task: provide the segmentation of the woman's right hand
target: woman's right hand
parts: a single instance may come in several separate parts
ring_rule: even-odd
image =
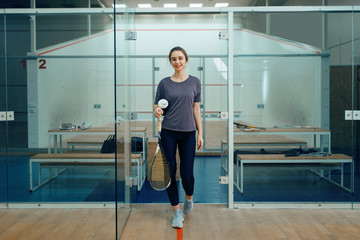
[[[160,118],[163,114],[164,113],[162,109],[158,106],[156,106],[158,105],[154,106],[154,115],[158,118]]]

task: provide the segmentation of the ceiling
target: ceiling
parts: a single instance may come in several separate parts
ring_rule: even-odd
[[[125,3],[127,2],[129,6],[133,8],[137,7],[137,4],[142,3],[149,3],[154,7],[162,7],[166,3],[176,3],[178,8],[179,7],[189,7],[190,2],[191,3],[202,3],[204,8],[205,7],[214,7],[216,3],[221,3],[225,2],[229,3],[229,7],[234,7],[257,6],[265,6],[266,4],[266,0],[116,0],[117,3]],[[283,4],[286,0],[269,0],[273,5],[278,6]],[[107,3],[111,5],[113,1],[114,0],[100,0]]]
[[[228,2],[230,7],[260,6],[266,6],[266,0],[116,0],[116,3],[123,4],[127,4],[128,7],[132,8],[136,8],[139,3],[150,3],[154,7],[163,7],[164,3],[177,3],[177,7],[189,7],[189,3],[203,3],[203,7],[214,7],[215,3],[222,2]],[[36,0],[36,8],[83,8],[88,7],[88,0]],[[0,0],[0,8],[30,8],[30,4],[31,0]],[[91,0],[91,7],[95,8],[100,7],[112,7],[114,0]],[[281,6],[288,0],[268,0],[270,6]]]

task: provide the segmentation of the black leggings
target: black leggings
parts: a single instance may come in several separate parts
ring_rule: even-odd
[[[196,144],[195,131],[189,132],[182,132],[162,129],[161,134],[161,144],[167,160],[169,164],[170,173],[171,179],[171,185],[167,188],[167,192],[171,205],[175,206],[179,204],[178,188],[176,182],[176,171],[177,167],[176,162],[176,150],[178,145],[180,160],[180,175],[185,193],[189,196],[193,196],[194,186],[194,177],[193,172],[194,160],[195,156]]]

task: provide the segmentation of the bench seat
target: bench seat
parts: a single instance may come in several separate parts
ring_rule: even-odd
[[[107,139],[109,135],[95,135],[89,136],[83,135],[79,135],[77,136],[72,138],[67,141],[67,151],[71,145],[72,151],[76,150],[74,148],[76,145],[81,146],[98,146],[97,150],[98,149],[100,149],[103,144],[103,142]]]
[[[289,149],[296,147],[297,148],[307,148],[307,142],[301,140],[293,139],[280,135],[244,135],[240,136],[236,136],[234,140],[234,151],[239,149],[243,150],[250,147],[253,149],[267,148],[284,149],[284,148]],[[228,150],[227,144],[227,140],[221,140],[221,164],[225,171],[227,171],[227,166],[226,157]]]
[[[53,179],[60,174],[66,169],[74,166],[85,165],[87,166],[92,165],[114,165],[115,161],[115,153],[106,154],[96,153],[80,152],[78,153],[68,153],[56,154],[40,153],[30,157],[30,164],[29,168],[30,172],[30,192],[34,191],[40,187]],[[145,180],[146,174],[146,164],[144,159],[141,154],[131,154],[131,166],[135,166],[137,170],[137,184],[138,190],[140,190]],[[39,163],[38,174],[38,185],[33,186],[33,163]],[[41,172],[41,168],[49,168],[49,178],[42,182]],[[117,154],[117,164],[123,166],[125,165],[124,158],[124,154]],[[53,175],[51,169],[61,169],[60,171],[56,171]]]
[[[244,164],[263,164],[261,165],[270,164],[276,166],[279,164],[287,164],[288,168],[290,166],[296,167],[297,166],[305,167],[308,166],[307,169],[316,169],[314,168],[322,169],[319,173],[313,170],[313,172],[317,174],[322,178],[346,190],[346,191],[353,192],[353,185],[351,189],[344,186],[344,182],[343,180],[344,174],[343,163],[352,163],[352,157],[342,154],[334,154],[326,156],[318,156],[304,155],[287,157],[283,154],[238,154],[237,156],[235,168],[235,179],[234,183],[238,190],[243,194],[244,192]],[[341,170],[341,178],[340,183],[336,182],[331,179],[331,170],[336,170]],[[325,177],[322,170],[326,169],[326,167],[330,169],[327,177]]]

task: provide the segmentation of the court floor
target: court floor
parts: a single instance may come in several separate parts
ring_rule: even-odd
[[[297,240],[313,239],[320,240],[353,240],[360,239],[360,210],[342,209],[236,209],[229,209],[223,204],[195,204],[193,212],[185,216],[184,226],[182,230],[176,230],[170,227],[173,212],[167,204],[136,204],[130,209],[119,209],[118,214],[118,239],[123,240],[180,240],[184,239],[191,240],[195,239],[216,240],[236,240],[240,239],[253,240],[276,240],[280,239]],[[0,209],[0,240],[16,239],[37,240],[51,240],[55,239],[62,240],[73,240],[84,239],[93,240],[116,239],[115,230],[115,209]]]

